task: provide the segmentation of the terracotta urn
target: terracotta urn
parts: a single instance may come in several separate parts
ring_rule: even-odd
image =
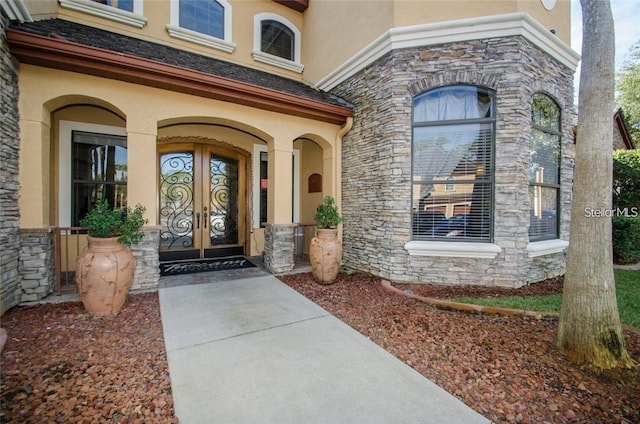
[[[135,267],[135,259],[131,252],[121,243],[117,241],[118,237],[100,238],[88,236],[88,246],[76,260],[76,284],[82,301],[87,311],[93,315],[109,315],[119,312],[125,301],[133,280]]]
[[[341,243],[337,236],[337,229],[317,229],[317,236],[312,239],[310,246],[310,260],[312,268],[312,273],[317,282],[321,284],[330,284],[334,283],[339,271],[342,258],[342,248]]]

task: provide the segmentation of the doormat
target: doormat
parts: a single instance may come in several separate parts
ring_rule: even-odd
[[[256,266],[244,256],[233,256],[231,257],[215,258],[187,261],[178,261],[164,262],[160,263],[160,276],[176,275],[192,273],[209,272],[225,270],[247,268]]]

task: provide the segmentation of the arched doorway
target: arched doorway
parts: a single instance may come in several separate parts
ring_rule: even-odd
[[[220,257],[245,254],[247,223],[247,193],[248,155],[231,147],[202,143],[171,143],[158,146],[159,174],[159,209],[160,240],[159,253],[161,261],[194,259]]]

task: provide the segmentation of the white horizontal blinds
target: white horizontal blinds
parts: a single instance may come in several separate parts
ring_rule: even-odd
[[[414,102],[413,157],[413,239],[442,237],[480,241],[490,241],[492,214],[493,138],[494,128],[492,108],[492,94],[487,90],[469,86],[456,86],[437,89],[419,96]]]
[[[529,193],[531,206],[529,236],[532,241],[558,238],[558,217],[560,169],[560,147],[561,143],[560,122],[560,109],[556,102],[548,96],[543,94],[537,94],[533,96],[532,109],[532,128],[529,145],[530,155],[529,177],[530,185]]]

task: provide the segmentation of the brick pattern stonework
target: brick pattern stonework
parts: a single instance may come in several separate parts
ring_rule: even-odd
[[[21,229],[20,234],[21,246],[19,260],[19,270],[22,292],[20,298],[20,302],[31,302],[40,300],[54,292],[55,286],[54,232],[50,229]]]
[[[136,291],[157,290],[159,283],[160,274],[159,265],[160,267],[158,250],[160,233],[160,227],[147,227],[143,229],[145,234],[143,238],[137,245],[130,248],[130,249],[136,260],[136,267],[131,290]]]
[[[1,123],[0,130],[0,194],[0,315],[19,303],[21,294],[20,279],[18,271],[20,251],[19,216],[18,198],[19,194],[18,168],[19,164],[19,131],[17,70],[9,52],[5,30],[8,23],[0,13],[0,75],[2,87],[0,94]]]
[[[266,224],[265,233],[265,239],[264,262],[266,269],[273,274],[277,274],[293,270],[294,266],[294,234],[295,224]]]
[[[568,240],[572,174],[574,160],[571,118],[573,111],[573,72],[535,47],[522,37],[504,37],[393,51],[335,88],[333,93],[356,105],[354,125],[343,141],[342,195],[344,263],[346,269],[365,271],[395,281],[447,284],[472,284],[516,287],[564,273],[565,254],[561,252],[530,259],[527,252],[530,203],[528,191],[529,142],[532,94],[542,91],[554,98],[562,109],[561,215],[560,219],[561,239]],[[493,259],[420,256],[411,256],[404,246],[411,238],[411,202],[412,98],[427,90],[453,84],[468,84],[485,86],[496,91],[496,129],[494,241],[502,251]]]

